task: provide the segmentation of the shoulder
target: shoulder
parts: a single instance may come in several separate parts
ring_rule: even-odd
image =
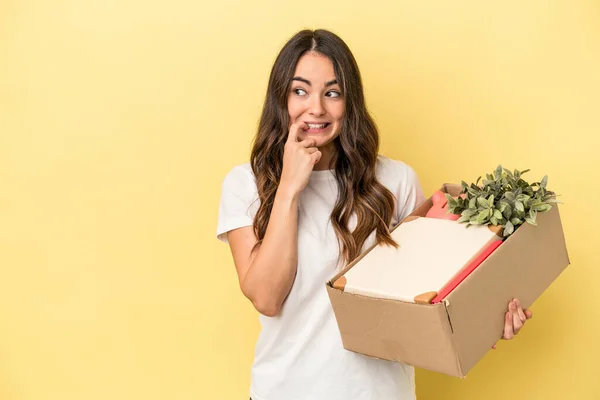
[[[420,185],[419,184],[418,175],[412,167],[403,161],[392,159],[383,155],[378,155],[377,164],[377,176],[381,183],[388,187],[390,189],[394,191],[398,189],[404,189]]]
[[[254,176],[250,162],[245,162],[247,163],[238,164],[233,166],[228,172],[226,176],[238,176],[238,175],[250,177],[254,178]]]
[[[396,200],[395,212],[391,224],[394,225],[401,221],[425,200],[424,194],[416,172],[412,167],[403,161],[391,159],[380,155],[378,158],[378,163],[377,176],[379,181],[391,191]]]
[[[234,165],[226,174],[224,178],[224,184],[231,183],[251,182],[255,182],[256,180],[249,162],[240,164]]]
[[[234,229],[246,226],[251,226],[260,203],[258,197],[258,193],[253,173],[249,163],[234,166],[227,172],[222,182],[222,189],[219,206],[217,233],[217,238],[227,243],[227,237],[226,233]]]
[[[254,195],[257,191],[256,180],[249,162],[245,163],[239,164],[232,167],[226,174],[222,182],[222,188],[223,192],[235,193],[244,196]]]

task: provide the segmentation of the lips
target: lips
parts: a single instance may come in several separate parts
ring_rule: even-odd
[[[304,123],[307,125],[304,129],[304,132],[309,133],[317,134],[327,132],[329,127],[330,129],[331,123],[329,122],[316,122],[313,121]]]
[[[307,123],[309,129],[314,129],[318,130],[326,128],[329,124],[330,123],[321,123],[319,124]]]

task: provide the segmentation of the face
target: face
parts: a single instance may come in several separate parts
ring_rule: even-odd
[[[291,124],[301,122],[308,123],[308,127],[298,132],[298,139],[315,138],[317,147],[324,147],[331,143],[339,134],[341,122],[345,107],[345,101],[341,93],[340,86],[336,79],[332,62],[329,58],[321,54],[310,52],[301,57],[298,62],[290,88],[288,96],[288,111]]]

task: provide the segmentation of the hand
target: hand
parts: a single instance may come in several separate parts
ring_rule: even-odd
[[[315,164],[320,160],[322,154],[316,146],[316,140],[311,138],[298,142],[298,131],[307,126],[304,122],[291,125],[287,140],[284,148],[283,165],[280,188],[282,184],[292,195],[297,195],[304,189],[308,182]]]
[[[508,306],[508,310],[505,314],[505,322],[504,333],[502,339],[507,340],[512,340],[517,333],[522,329],[526,321],[532,318],[532,312],[527,309],[523,310],[519,300],[516,298],[509,302]],[[495,349],[496,345],[491,348]]]

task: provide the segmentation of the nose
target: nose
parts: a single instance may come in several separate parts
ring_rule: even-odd
[[[309,108],[309,113],[314,116],[320,116],[324,115],[326,111],[324,109],[321,96],[315,96],[311,99],[310,110]]]

